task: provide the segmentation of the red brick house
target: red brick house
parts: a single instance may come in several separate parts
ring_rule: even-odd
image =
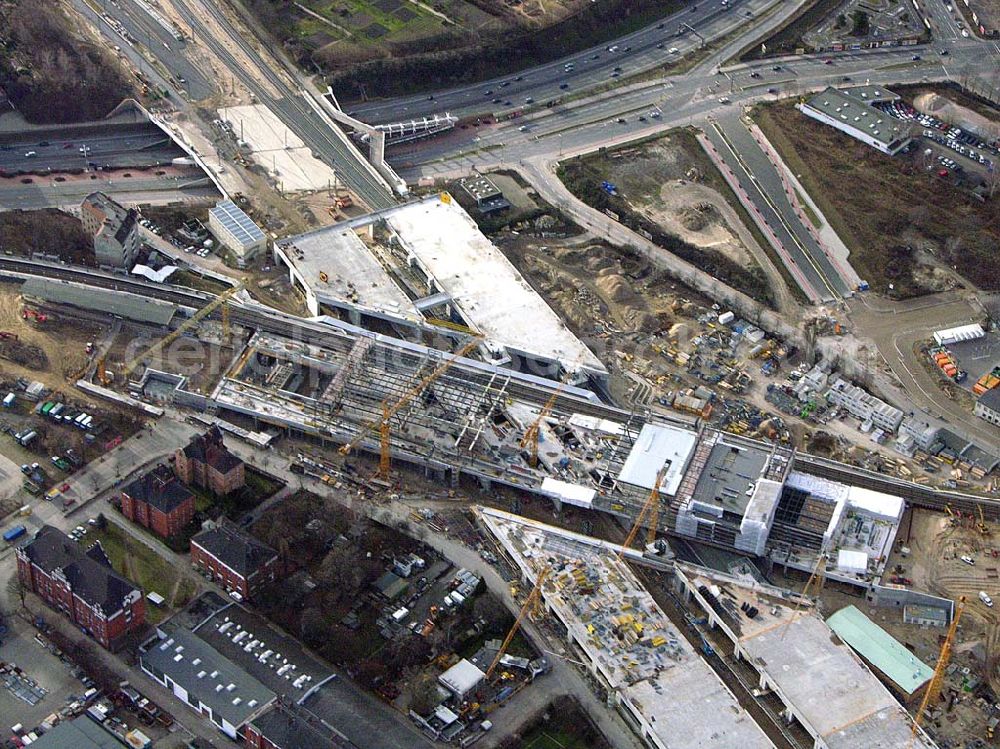
[[[62,612],[73,622],[107,649],[114,649],[128,633],[139,631],[145,623],[145,603],[141,590],[131,582],[114,571],[100,543],[95,543],[86,551],[59,529],[46,525],[41,528],[31,542],[16,549],[18,574],[24,587],[32,591],[54,608]]]
[[[179,478],[186,484],[206,489],[218,495],[225,495],[243,487],[245,483],[245,464],[225,447],[221,430],[214,424],[204,435],[195,436],[186,447],[177,450],[175,456],[175,470]]]
[[[278,571],[278,555],[274,550],[228,522],[224,522],[191,538],[191,554],[192,564],[201,571],[209,575],[227,590],[239,593],[243,598],[248,599],[263,585],[274,580]]]
[[[191,491],[179,481],[172,471],[166,466],[161,465],[123,488],[121,496],[121,512],[129,519],[151,530],[160,536],[166,538],[178,534],[192,521],[195,510],[195,498]]]
[[[292,704],[273,707],[249,722],[243,729],[243,735],[247,747],[254,749],[344,749],[354,746],[338,736],[315,717],[312,717]]]

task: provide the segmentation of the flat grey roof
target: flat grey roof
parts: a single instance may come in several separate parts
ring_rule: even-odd
[[[897,100],[899,96],[879,86],[864,86],[841,90],[830,87],[812,97],[806,102],[806,106],[848,126],[864,132],[870,137],[887,146],[895,141],[908,136],[911,128],[904,122],[872,106],[876,102]]]
[[[73,720],[59,723],[30,745],[37,749],[121,749],[124,745],[112,734],[85,716],[80,716]]]
[[[223,718],[235,727],[241,726],[276,698],[276,694],[201,639],[187,630],[178,628],[150,647],[140,658],[144,670],[156,670],[168,676],[178,685],[193,694],[212,710],[214,716]]]
[[[96,311],[141,322],[164,326],[169,325],[177,308],[173,305],[130,293],[90,287],[65,281],[58,281],[35,277],[26,280],[21,287],[22,296],[31,297],[55,304],[63,304],[83,309]]]
[[[768,453],[761,449],[732,445],[721,441],[713,447],[696,484],[693,494],[693,500],[722,507],[727,511],[743,515],[751,497],[749,490],[760,478],[768,459]]]
[[[930,749],[936,745],[920,733],[911,743],[912,720],[903,707],[849,646],[836,637],[829,626],[811,611],[796,613],[792,600],[775,596],[778,591],[765,586],[740,584],[724,575],[688,565],[678,565],[678,570],[693,587],[717,585],[722,589],[713,608],[728,636],[736,637],[748,663],[764,675],[769,685],[773,685],[781,699],[791,706],[812,736],[821,736],[828,749],[857,749],[864,747],[887,749]],[[741,607],[745,602],[759,610],[752,619]]]
[[[233,236],[237,240],[244,246],[249,247],[265,239],[264,232],[232,201],[226,200],[218,203],[210,212]]]

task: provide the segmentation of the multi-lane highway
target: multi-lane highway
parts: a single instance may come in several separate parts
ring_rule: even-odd
[[[48,140],[35,135],[30,138],[22,137],[0,145],[0,170],[10,173],[23,172],[60,171],[103,168],[157,166],[170,163],[172,159],[185,156],[183,151],[152,124],[145,127],[126,126],[118,133],[109,128],[101,134],[81,134],[77,137]]]
[[[763,14],[779,10],[783,4],[774,0],[733,0],[726,5],[720,0],[689,5],[689,7],[643,29],[606,44],[593,47],[517,73],[474,84],[460,86],[432,93],[366,102],[347,107],[355,117],[372,124],[387,123],[419,117],[448,113],[461,117],[478,114],[537,108],[554,99],[569,97],[597,87],[613,84],[665,64],[682,62],[685,56],[698,49],[703,41],[717,39],[739,29],[746,29]],[[795,3],[784,3],[794,11]]]
[[[334,166],[340,178],[373,210],[392,205],[393,199],[389,187],[343,138],[306,100],[290,73],[282,69],[275,70],[269,61],[265,60],[214,2],[200,2],[196,0],[174,0],[174,6],[198,39],[207,45],[214,55],[224,62],[231,73],[313,150],[314,156]],[[211,18],[211,30],[206,23],[205,13]],[[239,58],[231,50],[238,49]]]

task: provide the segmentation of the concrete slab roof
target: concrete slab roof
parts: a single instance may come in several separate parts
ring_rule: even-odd
[[[864,132],[870,137],[886,146],[908,135],[910,128],[906,123],[870,105],[879,102],[898,100],[898,95],[876,86],[863,86],[841,90],[830,87],[810,98],[805,105],[835,120]]]
[[[421,298],[441,296],[433,303],[450,305],[467,326],[484,336],[487,347],[533,360],[559,363],[568,371],[581,370],[603,376],[608,372],[599,358],[580,341],[455,200],[445,193],[363,216],[279,242],[278,249],[300,273],[318,300],[332,306],[351,307],[382,317],[421,323],[426,321],[417,304]],[[380,230],[390,235],[369,246],[356,234],[361,231],[377,234]]]
[[[341,223],[281,241],[278,246],[301,273],[306,283],[312,287],[320,301],[328,303],[332,300],[348,302],[362,311],[387,312],[413,322],[420,322],[424,319],[409,297],[400,287],[354,228]]]
[[[534,579],[545,566],[551,570],[541,594],[546,604],[566,630],[566,637],[584,652],[589,665],[620,699],[623,710],[631,712],[658,743],[673,749],[692,749],[711,746],[762,749],[774,746],[716,674],[667,617],[627,564],[617,560],[614,545],[490,508],[478,508],[484,523],[529,579]]]
[[[562,362],[567,369],[583,368],[604,372],[604,365],[566,326],[496,246],[482,233],[468,214],[450,196],[445,200],[436,196],[385,212],[385,219],[418,264],[434,278],[441,290],[449,294],[465,319],[489,338],[514,352]]]
[[[646,489],[651,490],[661,469],[666,468],[666,472],[660,484],[660,491],[667,495],[675,495],[683,477],[689,459],[698,440],[697,433],[681,428],[667,425],[645,424],[642,428],[636,442],[625,461],[618,478],[619,481]]]
[[[828,749],[910,749],[912,722],[906,711],[849,646],[838,640],[826,622],[807,610],[795,615],[795,605],[787,592],[761,585],[748,585],[722,574],[687,565],[678,565],[679,570],[694,588],[704,587],[714,594],[710,607],[725,632],[736,641],[746,660],[758,670],[812,735],[821,737]],[[936,745],[920,733],[912,744],[913,749],[927,749]],[[758,610],[754,617],[749,617],[742,607],[745,602]]]

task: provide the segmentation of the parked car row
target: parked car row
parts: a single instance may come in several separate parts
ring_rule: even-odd
[[[933,141],[989,168],[993,167],[995,157],[1000,154],[997,144],[985,142],[973,134],[951,125],[936,118],[918,111],[910,105],[901,101],[880,104],[879,108],[886,113],[901,120],[916,122],[923,126],[923,137]]]

